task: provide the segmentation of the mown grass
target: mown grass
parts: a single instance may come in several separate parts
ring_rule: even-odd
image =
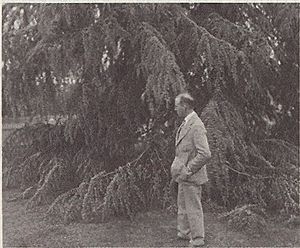
[[[64,225],[61,221],[44,218],[46,207],[37,208],[31,211],[25,211],[25,201],[7,202],[7,199],[12,197],[18,192],[10,190],[3,192],[3,247],[96,247],[181,247],[188,246],[188,242],[177,240],[176,235],[176,216],[160,211],[152,211],[138,215],[133,222],[125,219],[113,219],[106,223],[93,224],[75,223]],[[207,208],[205,208],[206,247],[268,247],[282,246],[299,247],[300,243],[299,237],[300,229],[295,228],[291,229],[281,223],[272,221],[268,223],[268,228],[264,234],[250,235],[230,229],[226,223],[222,222],[217,218],[217,214],[212,212]]]

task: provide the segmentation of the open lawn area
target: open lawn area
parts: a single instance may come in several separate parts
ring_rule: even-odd
[[[111,247],[180,247],[189,246],[187,241],[176,240],[176,216],[159,211],[155,211],[139,214],[133,222],[125,219],[114,219],[107,223],[90,224],[78,223],[72,223],[68,225],[44,217],[46,207],[37,208],[33,211],[25,211],[25,200],[21,200],[16,202],[5,201],[19,192],[10,190],[3,192],[3,246],[6,247]],[[290,229],[281,223],[268,222],[268,227],[265,233],[260,235],[248,235],[228,228],[226,223],[219,220],[216,213],[212,213],[206,207],[205,212],[206,238],[206,247],[228,247],[240,246],[257,247],[266,246],[273,247],[275,246],[280,247],[285,246],[296,247],[300,247],[300,229]]]

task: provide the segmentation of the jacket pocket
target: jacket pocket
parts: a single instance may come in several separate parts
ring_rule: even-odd
[[[178,175],[179,177],[182,173],[183,168],[186,166],[188,158],[188,153],[181,153],[180,156],[176,156],[171,166],[171,174],[173,179],[177,181]]]
[[[200,185],[206,183],[208,180],[206,169],[206,166],[203,167],[198,171],[189,177],[184,180],[184,182],[189,183],[195,184],[196,185]]]

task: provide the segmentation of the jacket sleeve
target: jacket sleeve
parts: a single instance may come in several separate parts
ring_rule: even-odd
[[[193,134],[193,140],[195,147],[196,151],[196,155],[192,160],[191,159],[187,165],[187,166],[191,171],[193,174],[195,173],[203,167],[211,157],[211,153],[209,147],[206,135],[206,131],[203,127],[199,126],[196,126],[194,131]]]

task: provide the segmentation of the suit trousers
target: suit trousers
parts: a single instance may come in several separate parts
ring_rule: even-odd
[[[203,211],[201,201],[201,194],[202,188],[198,185],[179,183],[178,186],[178,194],[177,203],[178,207],[177,226],[178,232],[182,233],[183,235],[190,236],[194,242],[200,241],[204,241],[204,226]]]

